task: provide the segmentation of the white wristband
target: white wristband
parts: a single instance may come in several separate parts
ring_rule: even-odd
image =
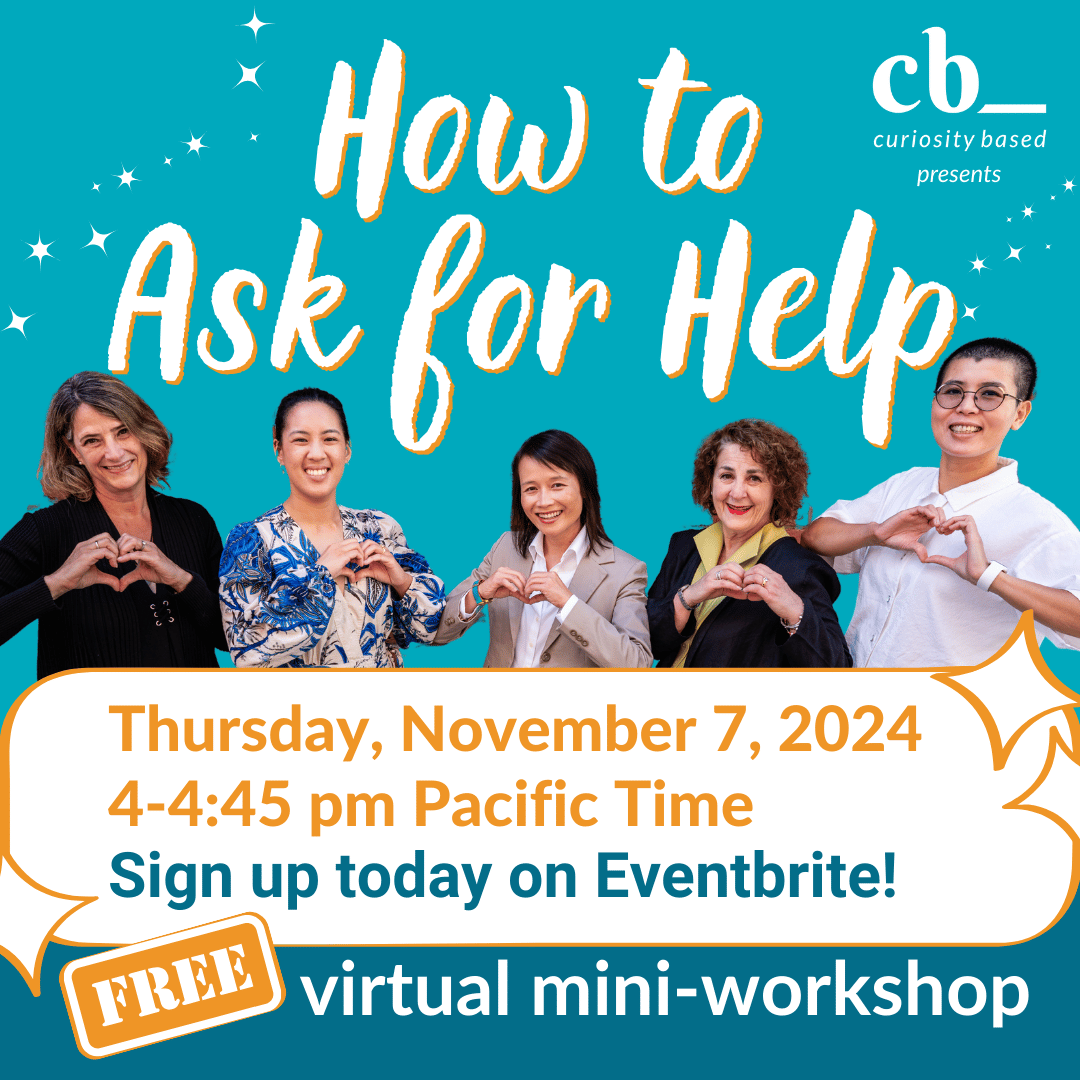
[[[988,566],[976,583],[979,588],[984,591],[988,591],[998,575],[1005,572],[1005,567],[996,562],[990,562]]]

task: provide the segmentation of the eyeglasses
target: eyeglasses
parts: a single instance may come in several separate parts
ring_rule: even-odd
[[[952,409],[959,406],[967,394],[972,394],[976,407],[981,411],[993,411],[1000,407],[1008,396],[1019,402],[1020,400],[1016,395],[1007,394],[995,387],[988,386],[975,390],[964,390],[960,387],[955,385],[947,385],[936,390],[934,395],[937,402],[943,409]]]

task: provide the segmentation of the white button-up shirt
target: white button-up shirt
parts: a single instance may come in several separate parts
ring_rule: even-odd
[[[863,548],[831,560],[837,573],[859,573],[857,606],[846,636],[857,667],[939,667],[981,664],[1002,646],[1014,629],[1021,613],[993,593],[984,592],[944,566],[922,563],[916,554],[877,546]],[[892,477],[858,500],[836,502],[823,516],[854,524],[883,521],[904,509],[929,504],[943,507],[946,518],[967,513],[975,519],[988,559],[1002,564],[1010,575],[1080,595],[1080,532],[1058,508],[1018,481],[1017,462],[1001,457],[997,471],[942,495],[938,490],[939,472],[937,468],[916,468]],[[929,554],[957,557],[967,548],[959,530],[948,537],[931,530],[921,538]],[[1045,635],[1059,647],[1080,649],[1080,640],[1035,623],[1040,642]]]
[[[513,664],[516,668],[537,667],[556,619],[561,624],[573,609],[579,598],[572,594],[559,610],[546,600],[524,605],[518,629]],[[551,570],[557,574],[565,586],[569,587],[574,575],[589,548],[589,537],[583,526],[560,560]],[[533,558],[533,564],[527,576],[549,570],[543,551],[543,536],[538,532],[530,544],[529,551]],[[464,595],[459,606],[459,615],[464,620],[472,620],[481,610],[479,606],[471,613],[466,613]]]

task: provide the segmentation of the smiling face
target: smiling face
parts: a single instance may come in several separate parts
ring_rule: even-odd
[[[143,445],[124,423],[83,403],[74,414],[69,448],[85,468],[99,497],[112,498],[123,498],[144,489],[148,455]]]
[[[290,481],[292,494],[314,501],[333,497],[344,467],[352,453],[344,437],[341,419],[335,409],[321,402],[302,402],[290,409],[284,419],[280,439],[275,441],[275,449],[279,463],[284,467]]]
[[[768,479],[763,467],[749,450],[735,443],[726,443],[721,446],[714,471],[711,490],[714,512],[724,531],[725,547],[736,546],[759,530],[770,520],[774,497],[774,486]]]
[[[1030,411],[1031,401],[1016,402],[1017,386],[1014,364],[1006,359],[987,358],[983,360],[959,359],[950,363],[943,373],[941,385],[937,389],[953,385],[964,391],[978,391],[985,388],[993,388],[1008,396],[1000,406],[992,411],[979,411],[972,393],[965,393],[960,403],[952,408],[944,408],[933,398],[931,422],[934,437],[944,455],[973,463],[982,458],[986,459],[990,472],[995,467],[1002,443],[1008,432],[1022,426]]]
[[[582,527],[583,503],[579,481],[572,472],[544,464],[530,457],[523,457],[518,464],[521,508],[528,519],[544,537],[545,547],[549,541],[554,541],[561,547],[569,546]]]

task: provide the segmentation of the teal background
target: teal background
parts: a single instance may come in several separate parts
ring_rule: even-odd
[[[154,226],[175,221],[193,236],[199,264],[184,380],[172,387],[159,377],[156,319],[138,319],[128,380],[176,435],[170,490],[206,504],[223,532],[279,503],[287,493],[270,449],[275,403],[291,389],[317,383],[343,398],[355,449],[338,501],[388,511],[450,586],[469,573],[509,522],[509,459],[524,437],[549,426],[571,430],[591,448],[599,468],[605,524],[615,542],[658,569],[671,532],[703,522],[689,495],[692,457],[703,435],[738,416],[763,416],[798,435],[813,467],[808,505],[819,511],[913,465],[937,464],[927,418],[934,371],[899,370],[889,447],[874,449],[861,435],[864,374],[839,380],[820,356],[797,372],[768,371],[745,344],[751,313],[764,285],[788,267],[807,266],[820,280],[816,300],[781,330],[780,349],[792,353],[822,327],[835,263],[855,208],[877,220],[875,248],[851,339],[853,352],[873,329],[894,266],[949,287],[976,319],[959,319],[952,344],[988,334],[1020,340],[1040,361],[1039,391],[1031,420],[1004,444],[1025,481],[1080,522],[1074,472],[1076,219],[1077,105],[1074,74],[1075,8],[1066,5],[912,4],[895,13],[861,4],[665,10],[638,4],[553,8],[415,3],[397,11],[330,0],[316,8],[260,3],[258,40],[244,25],[252,5],[197,3],[154,11],[141,4],[23,6],[6,14],[0,89],[5,104],[0,237],[0,308],[31,315],[24,332],[0,331],[6,386],[6,520],[44,501],[35,477],[45,406],[59,382],[78,369],[103,369],[117,296],[136,246]],[[323,982],[350,955],[362,972],[400,960],[416,973],[463,975],[495,963],[489,951],[281,949],[289,999],[278,1013],[89,1066],[75,1051],[57,985],[59,967],[82,952],[53,944],[46,951],[42,998],[33,999],[12,966],[0,965],[0,1032],[6,1060],[45,1076],[142,1071],[178,1078],[213,1061],[273,1072],[322,1066],[421,1075],[676,1070],[825,1075],[856,1061],[881,1076],[944,1075],[962,1067],[989,1076],[1067,1068],[1080,924],[1072,911],[1047,936],[1011,949],[870,949],[604,950],[614,973],[651,969],[662,954],[684,973],[825,974],[839,954],[861,973],[898,973],[909,955],[936,976],[1021,974],[1032,988],[1028,1011],[994,1032],[987,1013],[976,1017],[709,1017],[704,1001],[679,1003],[669,1018],[531,1018],[524,980],[511,1018],[312,1018],[298,974]],[[487,231],[484,259],[463,297],[438,319],[432,348],[455,380],[453,417],[442,445],[427,457],[410,454],[394,440],[388,407],[394,348],[420,260],[440,224],[458,212],[478,216]],[[636,80],[656,76],[673,45],[714,92],[686,95],[669,152],[669,178],[688,165],[701,118],[723,96],[744,93],[763,111],[763,134],[746,180],[728,196],[697,186],[675,198],[655,188],[641,166],[641,131],[649,96]],[[660,334],[681,241],[701,247],[705,294],[731,217],[751,230],[753,255],[741,337],[727,396],[711,404],[701,392],[701,321],[684,375],[668,380],[659,367]],[[356,140],[351,141],[340,194],[323,200],[313,186],[315,149],[335,61],[354,66],[360,115],[384,36],[404,49],[407,76],[393,168],[381,217],[365,225],[355,210]],[[487,192],[476,175],[475,142],[489,94],[501,96],[516,114],[504,161],[512,161],[524,122],[549,133],[548,172],[562,156],[570,113],[563,84],[579,88],[590,106],[589,148],[575,180],[556,194]],[[317,272],[343,278],[347,298],[317,329],[326,352],[356,323],[366,331],[350,361],[326,374],[298,350],[287,374],[270,367],[270,339],[303,216],[323,230]],[[472,135],[454,180],[440,195],[413,190],[400,164],[408,122],[427,99],[447,93],[469,107]],[[464,346],[469,312],[482,287],[507,273],[532,285],[536,307],[526,344],[505,374],[475,368]],[[257,272],[269,291],[263,312],[240,300],[260,347],[249,371],[225,377],[203,366],[194,347],[201,327],[215,329],[215,356],[230,352],[209,304],[213,281],[234,266]],[[604,325],[584,309],[558,378],[542,371],[534,349],[550,263],[608,283],[613,305]],[[939,113],[928,100],[925,27],[944,26],[950,52],[972,57],[982,78],[978,102],[964,114]],[[874,134],[1047,132],[1045,149],[875,150]],[[36,630],[31,626],[0,651],[0,699],[11,702],[34,679]],[[512,950],[511,969],[524,976],[591,970],[601,950]],[[893,80],[898,98],[923,104],[904,116],[880,110],[869,87],[879,62],[902,52],[919,60],[918,74]],[[478,630],[450,647],[407,653],[409,666],[470,666],[481,662],[487,637]],[[1000,183],[915,186],[918,168],[985,168],[1001,169]],[[1047,102],[1046,116],[977,115],[986,102]],[[1080,660],[1048,646],[1044,651],[1061,680],[1080,686]],[[909,335],[909,349],[925,339],[932,301]],[[845,623],[854,605],[855,582],[848,579],[838,608]],[[259,88],[238,82],[238,62],[259,68]],[[86,244],[91,226],[110,235],[106,254]],[[26,258],[39,233],[55,258]],[[122,164],[136,173],[132,190],[113,183]],[[505,340],[517,308],[510,304],[495,340]],[[206,140],[200,156],[183,145],[193,134]],[[164,255],[146,289],[164,283]]]

